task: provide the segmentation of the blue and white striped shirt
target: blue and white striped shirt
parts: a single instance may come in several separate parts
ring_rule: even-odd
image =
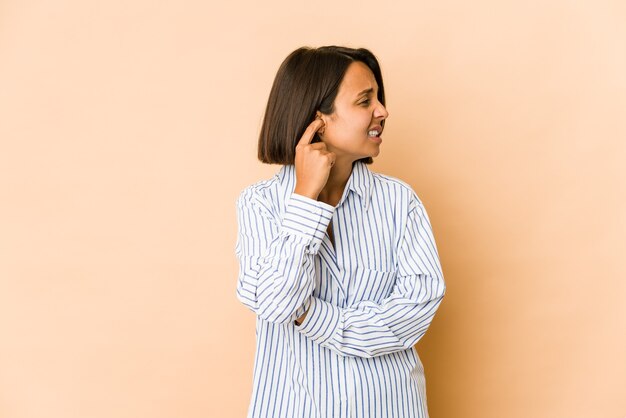
[[[396,178],[371,171],[366,164],[356,161],[340,202],[335,207],[294,193],[296,167],[285,164],[272,179],[258,182],[244,189],[237,201],[238,231],[236,251],[240,267],[237,286],[237,298],[257,315],[253,389],[248,413],[248,417],[290,418],[325,417],[395,417],[399,418],[428,417],[424,370],[414,346],[426,332],[445,293],[445,285],[430,222],[422,202],[408,184]],[[300,326],[294,323],[308,308],[308,313]],[[331,224],[335,245],[331,241],[326,230]]]

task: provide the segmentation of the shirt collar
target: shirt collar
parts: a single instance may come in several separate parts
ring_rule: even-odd
[[[360,161],[356,161],[353,165],[353,170],[346,186],[346,188],[353,191],[358,194],[362,203],[364,209],[367,210],[370,203],[374,179],[372,173],[364,162]]]
[[[350,191],[354,192],[359,196],[364,210],[368,210],[371,198],[374,178],[372,173],[364,162],[356,160],[353,164],[353,168],[345,188],[344,193],[337,206],[340,206],[347,197]],[[295,186],[295,165],[284,165],[277,174],[280,183],[288,188],[290,194]]]

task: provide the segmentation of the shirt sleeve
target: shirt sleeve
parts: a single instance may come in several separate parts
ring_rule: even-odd
[[[235,251],[239,262],[239,271],[236,295],[240,301],[264,320],[276,323],[286,323],[299,317],[308,309],[315,282],[314,256],[318,251],[334,210],[333,206],[293,193],[287,201],[282,219],[276,219],[269,207],[268,203],[250,188],[242,192],[237,201],[238,234]]]
[[[407,349],[417,343],[427,330],[445,294],[445,285],[430,221],[424,207],[414,193],[410,204],[407,222],[400,245],[397,260],[397,279],[389,295],[378,303],[371,301],[362,301],[350,307],[341,308],[321,299],[311,296],[308,302],[309,308],[307,315],[301,324],[295,326],[300,332],[320,345],[330,349],[344,356],[373,357]]]

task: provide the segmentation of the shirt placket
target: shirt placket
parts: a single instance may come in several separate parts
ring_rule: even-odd
[[[341,366],[340,375],[342,379],[342,390],[340,398],[342,417],[351,418],[356,418],[355,401],[355,390],[354,359],[351,357],[339,356],[339,362]],[[349,285],[348,281],[350,276],[349,272],[343,269],[344,261],[342,258],[346,249],[345,245],[351,245],[341,239],[351,235],[345,228],[349,227],[343,224],[339,219],[345,219],[344,212],[346,209],[345,201],[350,197],[347,193],[337,207],[335,215],[333,218],[333,229],[335,240],[335,254],[337,265],[340,269],[339,275],[343,288],[347,290]],[[343,296],[342,300],[338,301],[339,306],[345,307],[348,295],[347,291]]]
[[[335,399],[335,408],[339,413],[335,415],[344,418],[356,418],[355,395],[354,358],[342,356],[337,356],[337,359],[339,378],[341,386],[338,394]]]

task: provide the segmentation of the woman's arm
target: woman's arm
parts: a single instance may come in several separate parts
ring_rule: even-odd
[[[334,207],[298,194],[293,193],[287,203],[282,219],[278,220],[273,217],[263,198],[252,188],[246,188],[237,200],[238,232],[236,251],[240,267],[237,288],[237,298],[264,320],[276,323],[285,323],[296,319],[308,308],[309,298],[314,288],[315,278],[314,257],[318,250],[334,211]]]
[[[319,344],[344,356],[374,357],[410,348],[425,334],[445,293],[445,286],[437,251],[428,216],[417,196],[413,195],[407,221],[399,251],[397,268],[398,276],[394,287],[389,295],[379,303],[364,301],[347,308],[342,308],[312,296],[308,300],[308,307],[304,320],[296,329]]]

